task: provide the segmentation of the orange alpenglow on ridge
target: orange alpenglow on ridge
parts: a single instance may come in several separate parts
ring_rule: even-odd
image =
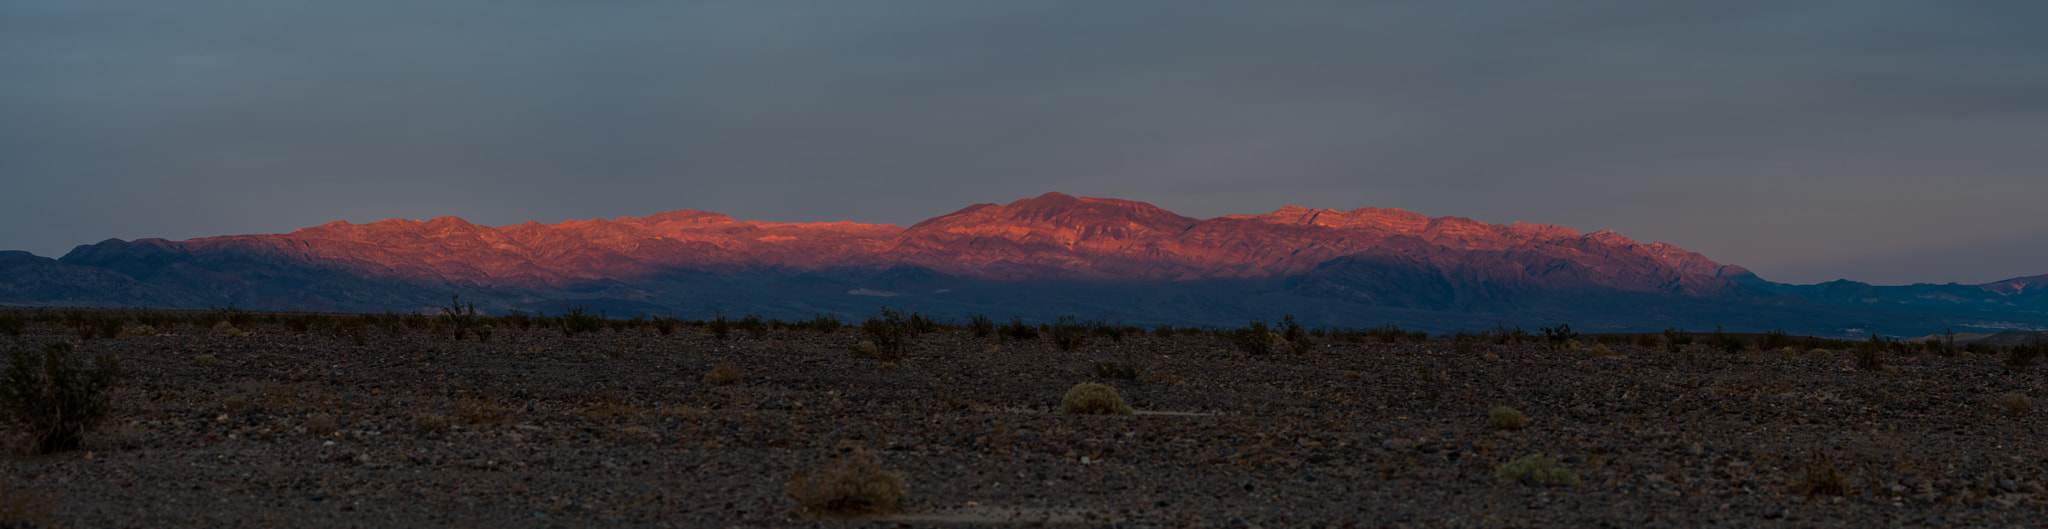
[[[253,235],[192,239],[178,244],[200,247],[223,245],[274,252],[375,275],[469,283],[481,286],[541,287],[597,279],[627,280],[681,271],[729,272],[761,269],[788,272],[909,265],[974,279],[1005,281],[1046,280],[1170,281],[1287,276],[1305,273],[1333,260],[1354,255],[1397,255],[1426,262],[1468,260],[1511,254],[1585,271],[1572,276],[1628,290],[1684,290],[1710,292],[1725,289],[1730,278],[1748,272],[1663,243],[1646,245],[1607,231],[1583,235],[1570,228],[1543,224],[1494,225],[1457,217],[1429,217],[1397,209],[1363,208],[1345,211],[1288,206],[1267,214],[1193,219],[1141,202],[1050,193],[1005,204],[978,204],[904,228],[888,224],[743,222],[712,212],[680,210],[646,216],[487,227],[446,216],[423,222],[392,219],[357,225],[339,221],[280,235]]]

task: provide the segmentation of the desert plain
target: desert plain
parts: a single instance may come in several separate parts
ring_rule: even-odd
[[[417,317],[347,326],[350,316],[243,317],[238,327],[177,323],[88,339],[64,324],[34,321],[11,346],[71,342],[80,358],[106,354],[122,366],[109,417],[77,450],[35,455],[21,429],[9,427],[0,468],[0,527],[1557,527],[2039,527],[2048,522],[2048,425],[2040,411],[2012,409],[2009,395],[2042,398],[2044,366],[2012,368],[1998,354],[1885,353],[1881,369],[1860,369],[1852,352],[1818,348],[1718,350],[1695,344],[1676,348],[1586,337],[1569,347],[1479,335],[1391,341],[1307,337],[1254,356],[1212,331],[1090,333],[1076,348],[949,327],[906,338],[900,357],[886,359],[849,350],[865,338],[857,325],[831,331],[791,326],[733,330],[721,339],[702,325],[616,325],[571,335],[547,321],[460,336]],[[902,480],[901,504],[891,513],[832,512],[808,507],[787,492],[793,477],[862,453]],[[1062,395],[1084,381],[1112,385],[1135,412],[1113,416],[1062,413]],[[1577,485],[1502,478],[1501,466],[1540,453],[1578,477]],[[1502,428],[1489,413],[1505,405],[1527,418],[1520,428]]]

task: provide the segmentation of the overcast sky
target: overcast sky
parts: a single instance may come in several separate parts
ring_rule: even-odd
[[[1665,2],[1568,0],[1459,2],[775,1],[236,1],[10,0],[0,3],[0,247],[55,256],[96,240],[282,232],[327,222],[453,216],[493,225],[706,209],[748,220],[912,223],[978,202],[1005,202],[1050,191],[1146,201],[1192,217],[1265,212],[1287,205],[1328,208],[1387,207],[1494,222],[1544,222],[1676,244],[1778,281],[1981,282],[2048,273],[2048,1]]]

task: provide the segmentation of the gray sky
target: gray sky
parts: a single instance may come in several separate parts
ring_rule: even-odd
[[[1005,202],[1050,191],[1141,200],[1193,217],[1266,212],[1283,205],[1335,208],[1388,207],[1495,222],[1546,222],[1676,244],[1778,281],[1985,282],[2048,271],[2048,2],[2029,0],[1965,2],[1858,0],[1795,2],[1488,1],[1484,2],[748,1],[241,1],[9,0],[0,4],[0,245],[53,257],[95,240],[282,232],[326,222],[452,216],[492,225],[702,209],[751,220],[912,223],[978,202]]]

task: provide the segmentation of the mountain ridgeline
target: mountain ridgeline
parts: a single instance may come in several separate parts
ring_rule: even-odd
[[[1812,285],[1780,285],[1675,246],[1544,224],[1489,224],[1458,217],[1428,217],[1396,209],[1323,210],[1288,207],[1266,214],[1194,219],[1140,202],[1048,194],[1003,205],[979,204],[911,226],[741,221],[715,213],[685,210],[638,217],[487,227],[446,216],[426,221],[386,220],[360,225],[336,222],[279,235],[244,235],[184,240],[110,240],[78,248],[56,260],[19,252],[0,252],[0,304],[204,308],[230,305],[265,310],[429,312],[456,294],[488,311],[557,312],[576,305],[618,316],[740,314],[799,317],[815,314],[865,315],[884,305],[944,316],[975,314],[1045,320],[1063,314],[1130,323],[1235,324],[1289,314],[1314,324],[1362,327],[1387,323],[1436,331],[1566,322],[1590,331],[1642,331],[1676,327],[1790,331],[1828,335],[2048,328],[2048,275],[1981,285],[1874,286],[1844,281]]]

